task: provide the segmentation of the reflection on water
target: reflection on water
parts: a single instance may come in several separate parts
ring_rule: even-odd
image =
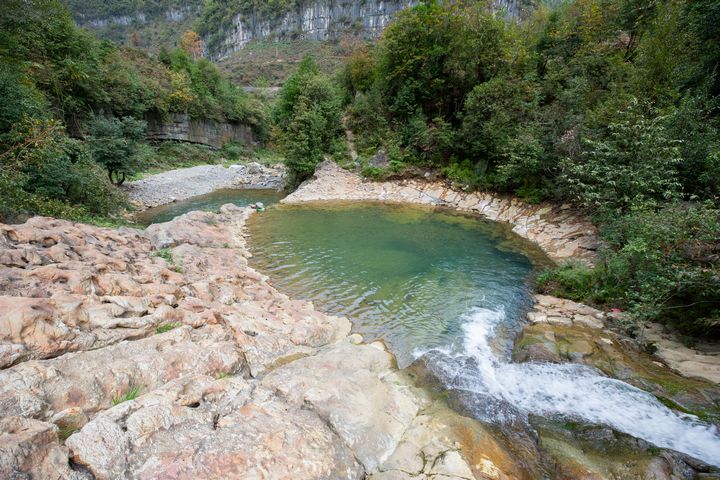
[[[246,206],[258,202],[262,202],[266,205],[275,204],[285,196],[285,192],[267,189],[221,189],[208,194],[194,197],[172,203],[151,208],[135,215],[134,219],[136,223],[145,226],[155,223],[167,222],[180,215],[194,210],[217,211],[224,204],[230,203],[240,206]]]

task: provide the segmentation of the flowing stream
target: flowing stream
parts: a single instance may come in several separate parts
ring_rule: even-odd
[[[284,197],[284,193],[276,190],[266,189],[222,189],[210,193],[147,209],[135,215],[135,222],[145,226],[155,223],[166,222],[182,214],[195,210],[216,211],[224,204],[230,203],[240,206],[247,206],[259,202],[269,205],[277,202]]]
[[[355,203],[273,207],[250,221],[254,267],[269,275],[276,287],[295,297],[312,300],[323,312],[347,316],[367,341],[382,339],[396,356],[401,368],[421,357],[446,388],[473,397],[471,409],[476,418],[493,423],[509,421],[532,414],[563,417],[608,426],[657,445],[685,453],[720,467],[720,433],[715,426],[702,423],[692,416],[680,416],[660,403],[654,396],[618,380],[602,376],[591,368],[575,364],[513,363],[509,360],[513,336],[521,326],[518,321],[531,303],[527,280],[534,268],[545,260],[535,247],[511,234],[503,226],[468,216],[413,207]]]

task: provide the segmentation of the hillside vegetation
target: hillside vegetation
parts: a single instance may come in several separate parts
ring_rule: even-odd
[[[437,169],[459,188],[488,190],[517,195],[529,202],[553,201],[570,203],[582,209],[599,224],[608,247],[596,269],[570,264],[540,276],[541,288],[577,299],[627,309],[632,319],[661,319],[693,335],[720,337],[720,136],[718,110],[720,46],[720,4],[714,1],[576,0],[551,9],[539,8],[530,20],[515,24],[493,14],[483,2],[426,2],[399,15],[374,47],[356,49],[338,83],[336,102],[326,100],[319,109],[314,88],[302,88],[296,96],[297,82],[322,85],[306,64],[286,85],[281,98],[294,101],[282,109],[291,120],[279,125],[289,135],[285,148],[298,182],[312,172],[313,163],[333,152],[333,141],[309,142],[319,128],[338,137],[343,133],[337,126],[342,100],[361,155],[357,167],[376,178],[409,174],[417,170]],[[369,161],[380,148],[387,154],[388,166]]]
[[[148,163],[158,163],[156,149],[144,142],[145,116],[149,114],[161,117],[174,112],[187,113],[193,117],[250,124],[261,139],[268,132],[267,120],[263,107],[226,79],[213,64],[204,59],[194,60],[191,51],[163,51],[156,57],[139,50],[119,47],[100,41],[74,25],[66,8],[58,0],[10,0],[0,12],[0,139],[0,217],[5,220],[30,213],[75,218],[107,217],[123,205],[123,198],[109,182],[120,183]]]

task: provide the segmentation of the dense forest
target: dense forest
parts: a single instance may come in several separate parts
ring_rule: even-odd
[[[140,50],[117,46],[97,39],[75,26],[66,8],[57,0],[11,0],[0,12],[0,126],[0,215],[4,220],[26,214],[39,214],[84,219],[109,216],[125,205],[122,196],[110,183],[119,183],[154,160],[163,151],[144,142],[145,120],[147,114],[162,117],[174,112],[185,113],[198,118],[250,124],[260,138],[267,134],[268,122],[263,106],[225,79],[211,62],[200,57],[199,37],[182,38],[183,47],[152,56]]]
[[[518,196],[529,202],[565,202],[580,208],[600,226],[606,247],[596,269],[572,263],[540,275],[540,288],[571,298],[629,311],[633,329],[638,319],[664,320],[695,336],[720,337],[720,136],[718,108],[720,89],[720,3],[710,0],[681,1],[629,0],[575,0],[551,9],[540,7],[528,21],[510,22],[493,14],[485,2],[427,2],[404,12],[389,26],[377,44],[357,49],[333,86],[321,78],[308,61],[286,84],[281,95],[279,126],[289,134],[284,149],[298,182],[311,174],[316,162],[337,150],[333,140],[342,137],[340,118],[346,107],[347,126],[353,130],[360,156],[357,166],[369,177],[384,178],[436,169],[458,188],[491,190]],[[382,149],[390,164],[378,165],[371,158]]]

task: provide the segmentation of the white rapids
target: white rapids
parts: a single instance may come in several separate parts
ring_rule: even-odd
[[[505,321],[505,311],[479,308],[468,316],[463,326],[463,344],[451,352],[442,350],[444,359],[432,367],[440,369],[441,377],[449,389],[466,391],[509,404],[524,414],[561,415],[607,426],[649,442],[657,446],[682,452],[715,466],[720,466],[720,431],[716,426],[703,423],[691,415],[678,415],[658,401],[653,395],[621,381],[603,376],[591,368],[578,364],[514,363],[500,359],[491,346],[490,342],[498,325]]]

